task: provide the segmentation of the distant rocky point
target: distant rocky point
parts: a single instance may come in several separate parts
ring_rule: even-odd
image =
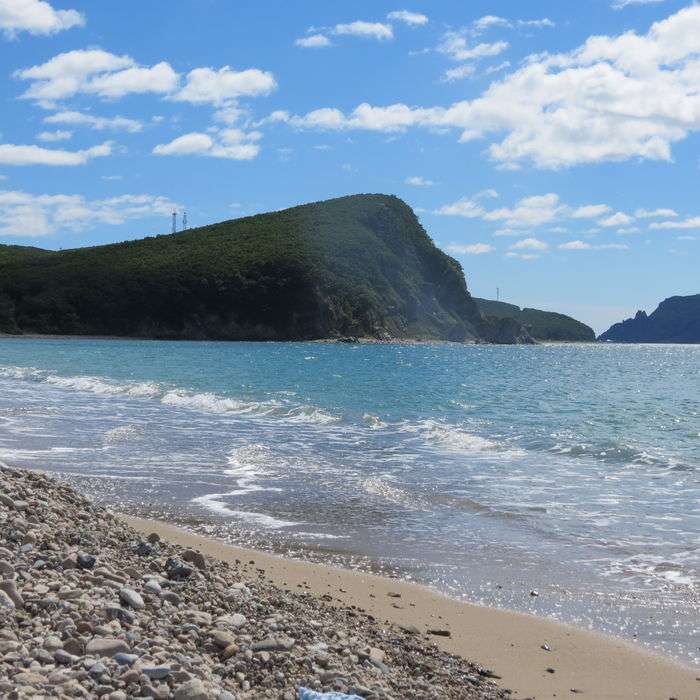
[[[700,343],[700,294],[686,296],[676,296],[668,298],[661,302],[655,311],[648,316],[644,310],[638,311],[634,318],[630,318],[614,325],[605,332],[599,336],[598,340],[603,341],[633,343]]]
[[[595,341],[595,332],[588,326],[567,315],[530,308],[521,308],[515,305],[503,302],[478,298],[473,298],[483,316],[504,319],[512,319],[523,327],[532,338],[537,341],[586,342]]]

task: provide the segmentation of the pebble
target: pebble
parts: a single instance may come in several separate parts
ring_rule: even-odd
[[[141,668],[139,671],[148,677],[153,680],[161,680],[166,678],[170,675],[171,671],[170,667],[165,665],[161,666],[146,666]]]
[[[206,570],[206,562],[204,557],[201,553],[191,549],[186,549],[182,555],[183,560],[190,563],[194,564],[195,567],[201,570]]]
[[[125,604],[135,609],[139,610],[145,607],[144,601],[141,595],[129,587],[122,587],[119,592],[119,599]]]
[[[174,700],[206,700],[210,697],[202,681],[198,679],[193,679],[178,686],[174,691],[173,696]]]
[[[106,637],[107,638],[96,638],[89,641],[86,646],[85,650],[88,655],[111,657],[120,652],[129,652],[129,647],[123,640],[119,639]]]

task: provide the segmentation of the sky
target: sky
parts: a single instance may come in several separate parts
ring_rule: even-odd
[[[98,244],[170,232],[172,210],[187,212],[189,227],[354,193],[394,193],[412,206],[435,243],[462,263],[471,293],[518,304],[568,313],[600,330],[640,309],[652,310],[666,296],[700,293],[700,5],[684,0],[490,0],[411,2],[317,0],[237,2],[212,0],[90,2],[79,0],[0,0],[0,242],[56,249]]]

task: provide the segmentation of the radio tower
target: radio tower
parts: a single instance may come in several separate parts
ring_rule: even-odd
[[[177,214],[176,210],[174,209],[172,213],[172,233],[176,233],[177,229],[177,224],[176,220]]]
[[[183,212],[182,221],[182,230],[186,230],[188,228],[187,219],[187,211]]]

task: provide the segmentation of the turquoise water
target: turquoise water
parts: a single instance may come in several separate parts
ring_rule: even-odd
[[[700,663],[700,346],[584,345],[513,347],[439,345],[340,345],[305,343],[201,343],[105,340],[0,339],[0,460],[8,465],[41,467],[57,472],[99,499],[136,513],[167,517],[225,539],[383,571],[429,583],[454,596],[548,615],[634,639],[687,661]]]

